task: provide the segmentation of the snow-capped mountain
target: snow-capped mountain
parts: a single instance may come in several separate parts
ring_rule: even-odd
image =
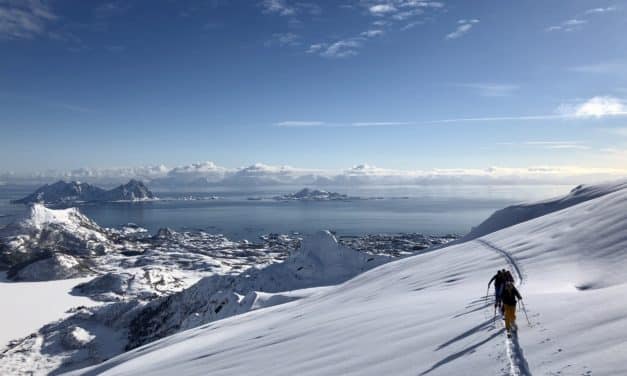
[[[627,266],[627,189],[615,185],[595,188],[601,193],[595,198],[565,207],[473,240],[385,264],[340,284],[288,303],[235,316],[181,332],[125,353],[96,366],[71,373],[75,375],[203,375],[209,373],[213,375],[333,375],[344,374],[367,375],[521,375],[540,374],[627,375],[623,354],[627,349],[627,318],[624,313],[626,308],[627,280],[624,271]],[[518,334],[509,340],[486,292],[487,282],[497,269],[509,268],[515,275],[525,303],[518,310]],[[207,299],[207,294],[198,293],[199,300]]]
[[[33,204],[25,215],[7,226],[0,229],[0,268],[10,268],[8,276],[15,279],[38,280],[61,279],[90,274],[92,265],[91,259],[96,256],[102,256],[113,248],[113,243],[110,238],[111,234],[83,215],[75,208],[59,210],[52,210],[45,207],[41,204]]]
[[[140,181],[132,179],[127,183],[110,190],[107,190],[84,183],[74,181],[70,182],[61,181],[41,187],[31,194],[21,199],[12,201],[15,203],[28,204],[35,203],[42,203],[48,205],[71,205],[83,202],[102,202],[125,201],[141,201],[152,200],[156,198],[154,194]]]

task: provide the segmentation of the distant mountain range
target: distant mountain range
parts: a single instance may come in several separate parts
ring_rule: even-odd
[[[83,202],[103,202],[126,201],[144,201],[157,199],[155,195],[140,181],[132,179],[127,183],[110,190],[106,190],[89,184],[75,181],[68,182],[62,181],[42,186],[33,193],[21,199],[12,201],[14,203],[22,204],[41,203],[49,205],[54,205],[73,204]]]

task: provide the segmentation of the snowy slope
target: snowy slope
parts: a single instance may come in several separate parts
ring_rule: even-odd
[[[605,194],[565,209],[530,220],[475,240],[383,265],[342,284],[307,298],[225,319],[182,332],[123,354],[93,368],[80,371],[74,374],[135,375],[260,375],[485,375],[518,374],[614,375],[627,374],[624,356],[627,350],[627,302],[623,299],[627,292],[627,189],[608,189]],[[496,269],[508,267],[517,274],[531,324],[527,324],[523,313],[519,312],[519,336],[508,342],[499,319],[494,321],[492,305],[485,300],[486,283]]]
[[[72,296],[68,293],[76,283],[83,282],[87,279],[79,279],[45,282],[22,282],[16,283],[5,280],[4,273],[0,273],[0,300],[2,304],[2,320],[0,320],[0,350],[4,348],[9,341],[28,335],[47,323],[64,316],[64,312],[72,307],[79,305],[91,306],[96,303],[85,297]]]
[[[594,185],[580,185],[572,189],[568,195],[538,202],[528,203],[524,203],[510,206],[495,212],[487,219],[476,227],[472,229],[470,233],[465,236],[462,241],[474,239],[516,224],[536,218],[604,195],[616,191],[627,188],[627,181],[623,180]]]

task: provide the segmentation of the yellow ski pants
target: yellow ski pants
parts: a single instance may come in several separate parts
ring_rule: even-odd
[[[514,305],[510,305],[504,304],[504,310],[505,324],[506,330],[510,331],[513,326],[515,325],[516,315],[516,306]]]

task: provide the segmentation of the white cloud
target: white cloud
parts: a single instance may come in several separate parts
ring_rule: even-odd
[[[296,121],[287,121],[276,123],[273,125],[284,127],[371,127],[396,126],[416,126],[436,124],[447,124],[473,122],[520,122],[535,121],[558,120],[568,121],[569,120],[582,120],[597,119],[605,117],[610,117],[627,116],[627,102],[621,99],[610,96],[599,96],[574,104],[562,104],[556,109],[554,113],[533,115],[493,116],[451,118],[447,119],[402,121],[345,122]]]
[[[152,189],[166,188],[170,189],[195,188],[218,186],[236,186],[249,188],[268,185],[314,186],[353,185],[419,184],[428,185],[457,184],[559,184],[568,183],[577,184],[593,180],[611,179],[627,174],[627,170],[610,168],[563,166],[534,166],[518,168],[506,167],[433,169],[425,170],[403,170],[382,168],[367,164],[359,164],[343,171],[319,169],[308,169],[285,166],[276,166],[259,163],[235,169],[221,167],[211,162],[202,162],[170,169],[164,166],[99,169],[84,169],[67,172],[47,172],[24,175],[12,173],[0,173],[0,180],[10,184],[17,183],[44,184],[57,179],[73,180],[77,179],[100,184],[118,184],[132,178],[139,178],[147,182]],[[624,150],[617,148],[606,148],[603,153],[613,155],[624,155]]]
[[[568,149],[587,150],[591,148],[579,141],[528,141],[523,143],[524,145],[541,147],[547,149]]]
[[[365,37],[372,38],[384,34],[384,31],[379,29],[371,29],[363,32],[359,34]]]
[[[588,23],[588,20],[582,19],[570,19],[563,22],[558,25],[553,25],[545,29],[550,32],[556,31],[571,32],[575,31],[580,30],[582,26]]]
[[[262,0],[261,5],[265,14],[274,14],[291,17],[293,22],[299,22],[293,17],[299,14],[307,13],[311,15],[318,15],[322,13],[322,10],[320,6],[314,3],[298,1],[282,0]]]
[[[617,8],[612,6],[610,7],[601,7],[589,9],[586,12],[585,10],[585,14],[599,14],[611,12],[618,10],[617,9]]]
[[[473,27],[476,24],[480,22],[478,19],[474,19],[468,20],[463,19],[458,21],[458,25],[456,30],[446,35],[446,39],[450,40],[459,38],[463,36],[469,32]]]
[[[410,0],[358,0],[358,6],[348,4],[340,5],[340,8],[353,11],[358,9],[360,16],[367,15],[376,17],[376,20],[371,23],[371,29],[362,32],[356,35],[349,35],[341,39],[312,43],[305,51],[306,53],[313,54],[328,58],[344,58],[358,55],[359,51],[371,38],[385,34],[391,31],[392,26],[404,21],[405,25],[395,30],[407,30],[423,22],[415,18],[426,13],[426,10],[430,9],[434,10],[444,8],[444,3],[436,1]],[[468,21],[475,24],[478,20]],[[301,4],[295,2],[294,6]]]
[[[58,18],[51,10],[47,3],[39,0],[5,0],[0,2],[0,38],[15,39],[31,39],[38,36],[45,35],[47,31],[48,24]]]
[[[559,110],[566,115],[578,118],[599,118],[609,116],[620,116],[627,115],[627,107],[623,101],[617,98],[609,96],[597,96],[574,106],[562,106]]]
[[[277,14],[283,16],[293,16],[296,12],[295,7],[289,6],[285,0],[265,0],[261,3],[264,9],[264,12],[273,14]]]
[[[331,58],[344,58],[356,55],[358,54],[358,49],[362,47],[362,43],[361,39],[355,38],[350,38],[348,39],[340,40],[330,44],[320,52],[320,56]]]
[[[379,16],[394,12],[397,10],[392,4],[377,4],[369,7],[369,9],[370,13],[374,15]]]
[[[309,54],[316,54],[322,57],[329,58],[345,58],[357,55],[359,53],[359,49],[363,47],[363,42],[369,37],[363,33],[370,34],[370,38],[381,34],[371,33],[373,30],[361,33],[361,36],[343,39],[330,43],[319,43],[311,44],[305,52]]]
[[[327,45],[326,43],[314,43],[316,44],[311,44],[310,46],[306,51],[306,53],[313,54],[314,54],[318,53],[324,49]]]

